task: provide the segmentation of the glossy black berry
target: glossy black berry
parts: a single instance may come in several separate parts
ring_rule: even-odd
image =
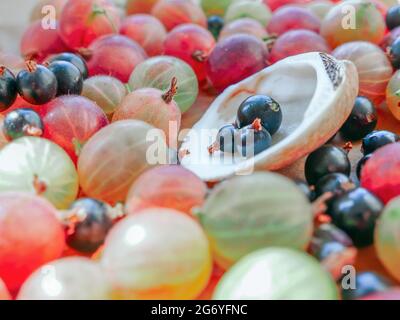
[[[361,175],[362,169],[368,160],[371,158],[372,154],[369,154],[360,159],[360,160],[357,165],[356,169],[356,173],[359,180],[361,177]]]
[[[83,87],[83,78],[81,73],[78,68],[73,65],[72,63],[64,61],[53,61],[48,67],[49,70],[53,72],[57,79],[58,87],[57,92],[57,96],[64,95],[80,95],[82,91]]]
[[[299,180],[295,180],[295,182],[296,184],[305,195],[308,199],[311,202],[315,200],[315,193],[309,186],[305,181]]]
[[[365,97],[360,96],[356,98],[354,106],[350,115],[340,130],[341,133],[344,138],[350,140],[360,140],[375,129],[377,122],[377,115],[375,107],[369,99]]]
[[[320,179],[317,182],[315,186],[315,191],[316,197],[318,197],[325,193],[330,192],[336,195],[343,193],[351,182],[350,178],[346,175],[341,173],[332,173],[324,176]]]
[[[28,70],[23,70],[19,72],[16,79],[18,91],[22,98],[28,102],[35,105],[39,105],[44,104],[52,100],[56,96],[57,92],[57,80],[55,75],[49,69],[44,66],[40,65],[36,65],[33,61],[27,62]]]
[[[326,213],[330,215],[334,224],[349,235],[356,247],[364,247],[372,244],[376,222],[384,206],[381,201],[367,190],[362,188],[357,188],[334,198],[328,205]]]
[[[392,132],[384,130],[380,130],[382,131],[374,131],[363,138],[362,143],[362,150],[365,156],[388,144],[396,142],[400,140],[400,137],[396,134]]]
[[[397,6],[393,6],[388,9],[386,16],[386,25],[389,30],[391,30],[398,26],[400,26],[400,7],[398,4]]]
[[[84,198],[76,201],[71,205],[70,209],[76,217],[73,226],[69,226],[67,234],[67,244],[72,248],[80,252],[89,253],[95,252],[104,242],[106,236],[112,225],[112,221],[108,214],[108,209],[106,204],[97,200],[89,198]]]
[[[82,75],[83,79],[89,78],[88,77],[88,68],[86,63],[84,59],[78,55],[70,53],[62,53],[51,57],[47,62],[51,63],[55,61],[64,61],[72,63],[76,67],[78,68]]]
[[[235,139],[241,142],[236,145],[236,150],[240,153],[245,157],[250,157],[256,155],[270,147],[272,143],[272,139],[270,133],[260,124],[260,120],[255,120],[253,124],[252,124],[241,129],[238,131],[239,139]],[[256,126],[254,123],[257,123]]]
[[[43,132],[43,124],[41,118],[38,113],[31,109],[25,108],[21,108],[12,111],[7,114],[4,119],[3,126],[3,132],[7,139],[12,140],[19,138],[23,136],[41,136]]]
[[[353,243],[350,237],[343,231],[338,228],[334,225],[330,223],[326,223],[317,227],[314,231],[310,247],[310,250],[313,255],[317,257],[322,255],[335,249],[340,247],[339,246],[333,245],[329,245],[324,248],[325,245],[329,243],[339,243],[343,247],[347,248],[353,246]]]
[[[374,293],[381,292],[388,290],[392,285],[390,281],[384,277],[374,272],[361,272],[356,274],[354,288],[342,288],[342,298],[345,300],[354,300],[362,298]]]
[[[17,97],[17,85],[16,80],[12,72],[3,66],[0,66],[0,112],[5,110],[7,109],[13,104]]]
[[[243,101],[238,110],[237,115],[237,126],[240,128],[250,125],[258,118],[261,119],[261,123],[264,128],[272,135],[277,132],[281,125],[282,121],[282,112],[279,104],[275,100],[268,96],[264,95],[255,95],[250,97]]]
[[[347,153],[341,148],[335,146],[329,145],[324,145],[313,152],[307,157],[305,165],[305,174],[307,182],[311,185],[315,185],[319,179],[328,174],[333,173],[342,173],[348,176],[350,175],[351,165]]]
[[[400,38],[398,38],[394,40],[388,49],[388,56],[392,64],[392,65],[395,69],[399,69],[400,67]]]
[[[321,261],[325,259],[334,254],[336,254],[344,251],[347,247],[342,244],[338,242],[325,242],[327,243],[323,243],[320,249],[315,255],[316,258]]]
[[[233,153],[235,149],[234,144],[235,135],[237,130],[235,126],[231,124],[230,124],[223,126],[219,131],[217,135],[217,142],[221,151],[226,152]]]
[[[224,25],[224,20],[222,17],[218,16],[210,16],[208,19],[208,29],[213,35],[215,39],[218,39],[220,33]]]

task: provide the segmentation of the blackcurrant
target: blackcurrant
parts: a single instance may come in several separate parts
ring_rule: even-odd
[[[207,23],[208,25],[208,29],[213,35],[215,39],[218,39],[220,33],[224,25],[224,20],[222,17],[218,16],[210,16],[208,19]]]
[[[74,214],[75,219],[71,219],[73,224],[69,226],[67,234],[67,244],[72,248],[80,252],[89,253],[95,252],[104,242],[106,236],[112,225],[112,220],[108,214],[108,208],[106,204],[97,200],[89,198],[83,198],[76,201],[71,205],[70,209]]]
[[[237,127],[242,128],[252,124],[255,119],[259,118],[263,127],[272,135],[277,132],[281,125],[282,121],[282,112],[279,104],[275,100],[268,96],[264,95],[255,95],[251,96],[242,102],[238,110],[237,115]]]
[[[400,6],[398,5],[397,5],[389,8],[386,15],[386,25],[389,30],[391,30],[398,26],[400,26]]]
[[[21,108],[12,111],[7,114],[4,119],[3,126],[3,132],[7,139],[12,140],[16,139],[23,136],[41,136],[43,132],[43,123],[38,113],[31,109],[25,108]]]
[[[17,97],[17,85],[16,80],[13,74],[10,70],[3,66],[0,66],[0,112],[5,110],[7,109],[13,104]]]
[[[362,169],[368,160],[371,158],[372,154],[369,154],[360,159],[360,160],[357,165],[356,169],[356,173],[359,180],[361,177]]]
[[[238,144],[236,144],[236,149],[240,153],[245,157],[256,155],[270,147],[272,143],[272,139],[270,134],[261,124],[260,119],[256,119],[252,124],[241,129],[238,131],[239,139],[235,139],[241,142]]]
[[[81,73],[78,68],[69,62],[63,61],[55,61],[49,64],[48,69],[53,72],[57,79],[58,87],[57,92],[57,96],[64,95],[80,95],[82,91],[83,87],[83,78]]]
[[[367,97],[360,96],[356,98],[354,106],[350,115],[346,121],[341,128],[340,131],[343,137],[349,140],[360,140],[375,129],[377,122],[377,113],[375,107],[371,101]]]
[[[19,72],[16,79],[18,91],[22,98],[28,102],[35,105],[39,105],[44,104],[52,100],[56,96],[57,92],[57,80],[55,74],[45,67],[46,66],[38,65],[32,61],[28,61],[27,64],[28,70],[23,70]]]
[[[388,55],[393,67],[396,69],[399,69],[400,67],[400,38],[396,38],[388,48]]]
[[[318,197],[325,193],[330,192],[336,195],[343,193],[346,189],[347,185],[351,183],[351,182],[350,178],[346,175],[341,173],[332,173],[324,176],[318,180],[315,186],[315,191],[316,197]]]
[[[226,152],[233,153],[235,148],[234,147],[234,143],[235,135],[237,130],[235,126],[231,124],[229,124],[224,126],[218,131],[217,138],[216,140],[218,144],[221,151]]]
[[[342,252],[347,248],[342,244],[338,242],[325,242],[327,243],[323,243],[320,249],[315,255],[316,258],[321,261],[329,257],[330,255]]]
[[[76,66],[78,68],[82,75],[83,79],[89,78],[88,77],[88,68],[86,63],[84,59],[80,56],[76,54],[70,53],[62,53],[51,57],[47,62],[51,63],[55,61],[64,61],[69,62]]]
[[[311,185],[315,185],[319,179],[328,174],[333,173],[342,173],[348,176],[350,175],[351,165],[347,153],[341,148],[331,145],[324,145],[313,152],[307,157],[305,165],[305,174],[307,182]]]
[[[342,298],[345,300],[354,300],[362,298],[374,293],[378,292],[382,292],[388,290],[393,284],[386,278],[374,272],[370,272],[366,271],[367,272],[361,272],[356,274],[354,286],[353,288],[342,288]]]
[[[400,140],[400,137],[396,134],[392,132],[384,130],[380,130],[382,131],[374,131],[369,134],[363,138],[362,143],[362,150],[365,156],[388,144],[396,142]]]
[[[381,201],[367,190],[363,188],[357,188],[336,197],[329,202],[326,212],[332,218],[332,222],[339,228],[346,232],[351,238],[356,247],[364,247],[372,244],[374,235],[375,225],[378,218],[383,209],[383,205]]]

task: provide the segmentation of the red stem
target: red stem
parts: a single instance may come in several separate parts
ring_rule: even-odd
[[[178,89],[177,84],[177,78],[175,77],[173,77],[171,81],[171,85],[169,90],[165,93],[162,95],[162,99],[168,104],[173,100],[173,98],[176,94]]]

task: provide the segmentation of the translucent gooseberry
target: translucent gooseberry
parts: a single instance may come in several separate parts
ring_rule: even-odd
[[[400,143],[392,143],[376,150],[364,165],[361,174],[361,186],[367,189],[379,198],[385,203],[400,195]]]
[[[311,12],[316,16],[322,21],[327,14],[332,8],[334,5],[334,3],[328,0],[317,0],[315,1],[311,1],[306,4],[305,3],[305,8]]]
[[[210,278],[212,268],[212,264],[208,241],[201,227],[192,219],[186,215],[174,210],[162,208],[147,209],[138,214],[130,216],[115,225],[106,239],[104,250],[102,256],[101,263],[113,290],[113,298],[126,299],[195,299],[206,286]]]
[[[390,80],[387,87],[386,92],[386,102],[389,109],[396,119],[400,120],[400,70],[399,70],[394,73],[394,74]]]
[[[272,173],[255,173],[248,176],[235,177],[218,185],[212,190],[205,203],[198,211],[197,215],[201,224],[210,240],[215,261],[222,269],[227,269],[244,256],[253,251],[268,246],[278,246],[289,247],[301,250],[306,248],[311,238],[312,226],[313,219],[311,206],[304,194],[292,181],[280,175]]]
[[[100,74],[113,76],[114,77],[125,83],[128,82],[129,78],[135,67],[146,59],[147,55],[143,49],[139,44],[127,37],[120,35],[106,35],[95,40],[88,49],[82,52],[86,59],[90,77],[91,76],[98,75]]]
[[[217,286],[212,299],[221,300],[334,300],[338,300],[339,296],[336,284],[334,280],[331,276],[316,259],[309,255],[292,249],[284,248],[265,248],[250,254],[242,259],[227,272],[223,276]]]
[[[52,203],[57,209],[66,209],[76,197],[78,192],[78,178],[74,164],[62,148],[50,141],[46,139],[35,137],[24,137],[15,140],[9,143],[0,150],[0,192],[9,191],[18,191],[41,195]]]
[[[371,43],[363,41],[352,42],[346,43],[336,48],[331,54],[338,59],[349,60],[353,62],[357,68],[359,79],[359,95],[365,96],[378,105],[385,99],[385,91],[388,83],[392,75],[393,69],[389,60],[383,51],[377,46]]]
[[[200,82],[206,80],[206,72],[205,68],[206,64],[206,60],[216,44],[213,36],[207,29],[195,24],[184,24],[176,27],[168,34],[164,42],[164,54],[179,58],[187,63],[191,66]]]
[[[176,146],[181,122],[181,113],[179,108],[173,98],[177,91],[177,83],[176,78],[173,78],[171,82],[171,86],[168,91],[164,92],[160,90],[152,88],[144,88],[133,91],[125,97],[113,115],[113,122],[127,119],[140,120],[148,123],[157,128],[161,129],[165,135],[165,141],[171,146]]]
[[[198,24],[206,29],[207,25],[207,19],[204,12],[199,5],[192,1],[182,0],[159,0],[156,4],[152,9],[151,14],[160,20],[168,30],[171,30],[179,24],[190,23]]]
[[[102,110],[97,104],[86,98],[81,96],[74,96],[62,96],[42,107],[41,111],[44,128],[44,137],[54,142],[63,148],[68,154],[75,163],[83,146],[89,138],[102,128],[108,125],[108,119]]]
[[[399,280],[400,280],[400,243],[398,235],[400,231],[400,198],[397,197],[388,203],[381,215],[376,226],[375,235],[375,246],[379,259],[392,276]]]
[[[96,38],[105,35],[118,32],[120,25],[120,13],[116,7],[108,0],[68,0],[63,9],[60,17],[59,32],[62,39],[71,49],[87,48]]]
[[[40,62],[48,56],[48,55],[55,54],[67,51],[67,47],[61,39],[58,32],[58,25],[56,29],[47,29],[43,28],[41,20],[33,22],[24,33],[22,37],[20,45],[20,49],[22,56],[26,59],[34,59]]]
[[[119,201],[124,201],[131,185],[141,173],[152,166],[150,159],[146,159],[148,150],[155,142],[146,140],[147,134],[152,130],[156,130],[151,125],[139,120],[123,120],[110,124],[96,133],[84,146],[81,152],[78,162],[78,171],[81,187],[85,195],[97,199],[113,204]],[[167,150],[156,150],[161,154],[167,156]],[[161,148],[165,147],[165,141]]]
[[[256,1],[236,1],[230,5],[227,9],[224,18],[226,22],[230,22],[237,19],[248,17],[256,20],[260,22],[263,26],[267,26],[270,20],[272,15],[270,9],[264,3]]]
[[[318,34],[312,31],[308,30],[300,29],[289,31],[281,35],[274,43],[271,52],[270,57],[270,61],[274,63],[287,57],[304,53],[316,51],[330,53],[330,48],[325,40]]]
[[[49,8],[46,6],[52,6],[53,11],[55,8],[56,17],[57,21],[59,19],[64,6],[67,1],[68,0],[42,0],[37,3],[33,9],[32,9],[30,18],[32,22],[38,20],[42,20],[44,17],[48,12],[46,9]],[[45,15],[43,12],[45,9]]]
[[[106,115],[111,116],[127,94],[127,90],[125,86],[122,82],[115,78],[110,76],[101,75],[88,78],[84,82],[83,88],[82,95],[83,96],[95,102],[106,114]]]
[[[4,282],[0,279],[0,301],[3,300],[11,300],[11,296]]]
[[[261,40],[263,40],[269,36],[264,26],[262,26],[260,22],[251,18],[242,18],[233,21],[225,25],[221,31],[219,37],[219,41],[231,35],[237,34],[241,33],[255,36]]]
[[[98,263],[84,257],[67,257],[48,263],[37,270],[25,281],[20,290],[17,297],[18,300],[104,300],[109,299],[109,288],[103,273]]]
[[[137,42],[146,52],[148,56],[153,56],[162,55],[164,48],[163,43],[167,35],[166,29],[162,23],[156,18],[150,15],[146,14],[137,14],[126,17],[122,22],[120,30],[120,34],[124,35]]]
[[[219,42],[217,44],[207,60],[207,75],[212,84],[217,91],[222,91],[229,86],[242,80],[261,70],[267,66],[268,54],[266,45],[259,39],[254,36],[243,34],[237,34],[225,38]]]
[[[327,41],[332,48],[334,48],[344,43],[354,41],[367,41],[372,43],[379,44],[383,38],[385,33],[386,27],[384,19],[378,9],[373,3],[360,0],[348,0],[334,6],[328,13],[323,20],[321,26],[321,34]],[[352,14],[350,17],[348,8],[352,8]]]
[[[178,89],[174,99],[177,103],[182,113],[187,111],[193,104],[196,101],[199,91],[197,78],[192,68],[185,62],[178,58],[167,56],[158,56],[149,59],[143,62],[136,67],[129,80],[129,85],[132,90],[136,90],[142,88],[155,88],[166,92],[169,88],[171,83],[171,79],[176,78],[178,85]]]
[[[305,8],[290,6],[280,8],[274,12],[271,19],[268,24],[267,29],[268,33],[276,35],[280,35],[290,30],[299,29],[304,29],[319,33],[321,23],[319,18],[311,12]]]
[[[226,10],[231,4],[234,0],[217,0],[219,1],[211,0],[202,0],[200,1],[201,5],[202,9],[203,9],[207,16],[211,16],[215,15],[222,16],[225,14]]]
[[[207,187],[204,182],[190,171],[178,165],[166,165],[156,167],[147,171],[140,176],[130,188],[125,204],[127,214],[133,214],[145,209],[153,207],[161,207],[173,209],[186,213],[190,215],[193,209],[202,205],[205,200],[207,192]]]
[[[283,6],[290,5],[301,5],[312,2],[310,1],[312,0],[261,0],[273,11]]]
[[[47,201],[39,197],[27,193],[11,192],[2,192],[0,195],[0,230],[2,237],[0,244],[0,276],[3,280],[10,291],[14,292],[19,289],[25,279],[36,269],[42,265],[61,256],[65,246],[64,233],[62,226],[56,217],[57,213],[56,209]]]
[[[141,13],[150,13],[152,8],[156,4],[158,0],[127,0],[126,3],[126,11],[127,15],[131,15]]]

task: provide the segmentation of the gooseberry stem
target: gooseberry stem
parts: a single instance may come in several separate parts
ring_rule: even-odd
[[[6,68],[6,67],[1,65],[0,68],[0,77],[4,75]]]
[[[33,186],[37,195],[40,195],[47,191],[47,186],[45,182],[41,181],[37,175],[35,173],[33,181]]]
[[[167,92],[162,95],[162,99],[168,104],[173,100],[173,98],[176,94],[178,89],[177,84],[177,78],[175,77],[173,77],[171,81],[170,89]]]
[[[26,65],[29,72],[31,72],[31,73],[36,71],[37,67],[37,63],[33,60],[28,60],[27,62],[26,60]]]
[[[200,62],[204,62],[208,59],[208,55],[207,55],[201,50],[197,50],[193,52],[192,57],[195,61]]]
[[[23,131],[26,135],[31,136],[38,137],[42,136],[43,132],[40,128],[30,125],[26,125],[23,127]]]

